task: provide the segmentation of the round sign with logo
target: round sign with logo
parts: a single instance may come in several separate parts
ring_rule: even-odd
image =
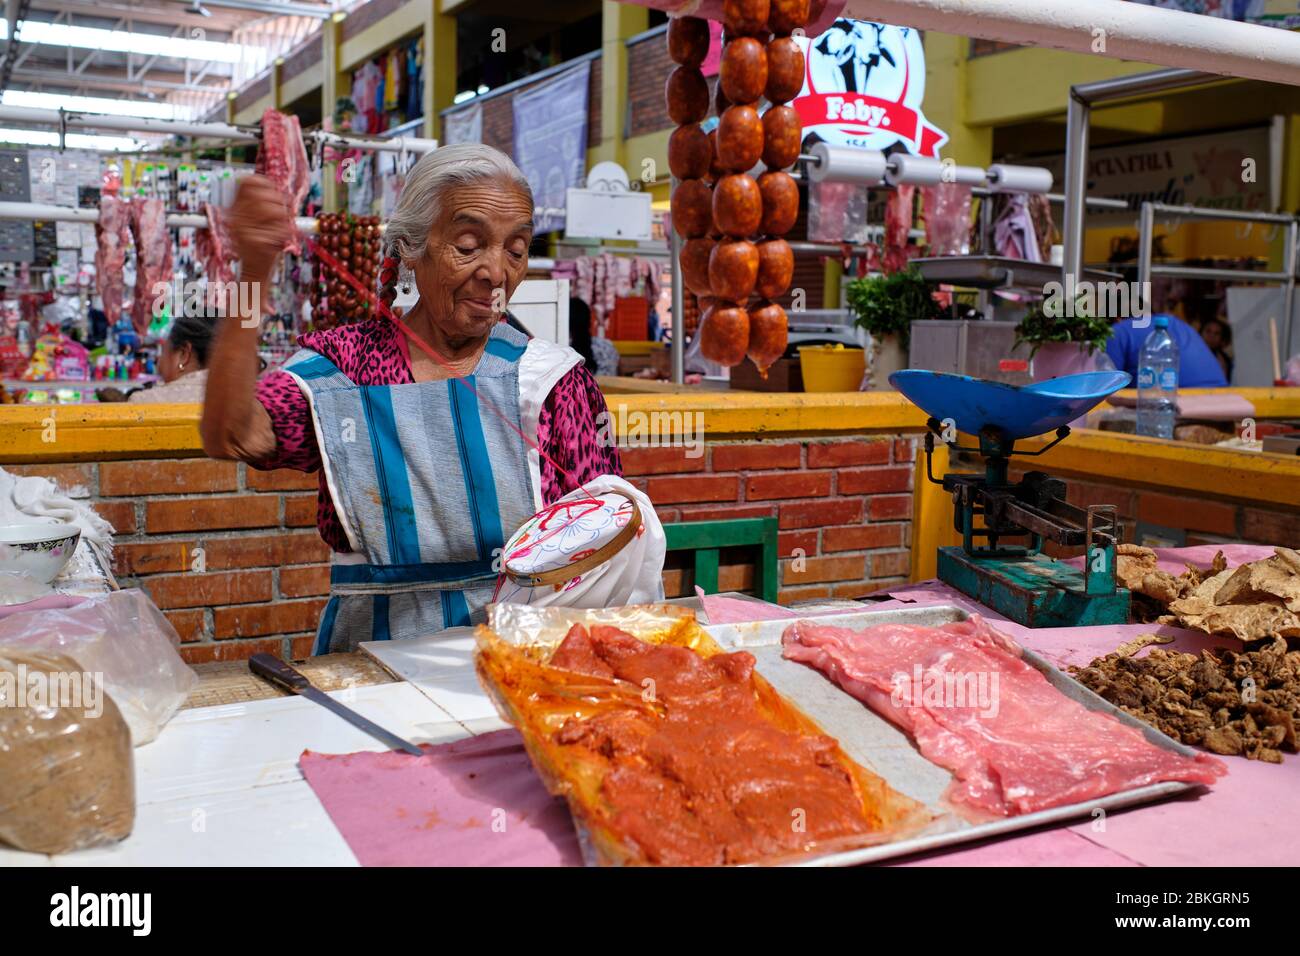
[[[925,86],[925,63],[921,34],[915,29],[840,17],[819,37],[798,39],[805,55],[805,82],[800,94],[791,104],[802,119],[804,134],[833,144],[882,151],[897,144],[914,155],[938,158],[940,149],[949,136],[928,121],[921,110]]]

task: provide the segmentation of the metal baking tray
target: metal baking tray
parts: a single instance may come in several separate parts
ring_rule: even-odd
[[[1109,811],[1203,788],[1200,784],[1171,782],[1149,785],[1078,803],[982,823],[965,821],[942,805],[941,796],[953,779],[951,772],[925,759],[905,732],[879,715],[813,668],[781,657],[781,634],[796,618],[778,620],[704,627],[727,650],[745,650],[756,656],[756,669],[780,692],[837,740],[849,756],[885,779],[890,786],[943,815],[921,834],[886,844],[808,858],[797,866],[846,866],[893,858],[1092,815],[1098,807]],[[1023,646],[1023,658],[1062,693],[1090,710],[1101,711],[1142,732],[1152,744],[1186,756],[1195,756],[1198,751],[1179,743],[1109,703]],[[890,622],[932,627],[969,617],[966,611],[950,604],[923,607],[812,616],[800,619],[858,629]]]
[[[916,267],[927,281],[971,288],[1010,288],[1042,290],[1048,282],[1061,282],[1062,266],[998,256],[967,255],[963,256],[924,257],[911,260],[910,264]],[[1093,283],[1110,281],[1122,278],[1119,273],[1086,268],[1084,278]]]

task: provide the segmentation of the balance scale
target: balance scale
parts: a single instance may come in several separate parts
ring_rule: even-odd
[[[1128,623],[1131,594],[1116,584],[1116,546],[1120,535],[1115,505],[1075,506],[1066,501],[1066,482],[1041,472],[1027,472],[1018,484],[1008,480],[1011,455],[1036,458],[1070,435],[1069,424],[1131,381],[1125,372],[1096,372],[1073,375],[1021,387],[959,375],[913,369],[891,374],[890,383],[930,416],[925,441],[927,479],[951,494],[954,505],[954,528],[962,534],[962,546],[938,548],[938,578],[1022,625],[1036,628]],[[984,473],[950,473],[936,480],[930,467],[936,435],[955,451],[979,454],[985,461]],[[1083,549],[1082,569],[1041,553],[1047,539],[1071,549]],[[1055,431],[1055,438],[1036,452],[1015,451],[1015,441]],[[962,447],[955,442],[956,432],[978,437],[978,447]]]

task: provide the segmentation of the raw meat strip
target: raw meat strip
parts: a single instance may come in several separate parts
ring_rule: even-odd
[[[310,170],[298,118],[269,109],[264,112],[261,124],[262,140],[257,159],[257,172],[270,178],[283,194],[291,218],[298,215],[310,186]],[[286,251],[297,254],[301,248],[297,230],[292,228]]]
[[[131,200],[130,213],[131,233],[135,243],[137,260],[132,310],[132,323],[137,333],[142,337],[146,335],[153,317],[154,305],[166,293],[159,290],[160,283],[170,288],[173,281],[172,246],[171,238],[166,222],[166,211],[162,199],[149,197],[136,197]]]
[[[197,237],[197,249],[208,285],[208,303],[213,307],[224,303],[224,294],[235,280],[233,265],[236,257],[226,230],[223,210],[210,203],[204,203],[203,211],[208,223],[207,228],[199,230]]]
[[[1083,801],[1165,780],[1209,784],[1227,771],[1223,762],[1202,753],[1191,759],[1157,747],[1136,730],[1104,714],[1091,711],[1057,691],[1040,672],[1023,660],[1019,646],[977,616],[937,628],[890,624],[857,631],[798,620],[783,635],[784,657],[814,666],[856,698],[910,733],[925,758],[952,771],[955,779],[946,796],[951,803],[991,814],[1014,815]]]
[[[97,248],[95,257],[96,275],[96,290],[101,297],[104,311],[111,326],[121,318],[125,294],[124,266],[128,239],[129,208],[126,202],[114,195],[103,195],[100,200],[97,230]]]

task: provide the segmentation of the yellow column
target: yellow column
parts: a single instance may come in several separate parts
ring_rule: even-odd
[[[337,101],[339,97],[347,94],[349,89],[349,78],[341,69],[340,49],[342,45],[342,24],[347,14],[337,11],[322,27],[322,85],[321,89],[323,121],[330,123],[335,115]],[[334,164],[327,164],[322,172],[322,192],[323,212],[335,212],[341,208],[341,191],[336,181]]]
[[[940,150],[942,156],[962,165],[988,166],[992,161],[993,127],[968,125],[970,86],[968,62],[969,38],[927,31],[924,38],[926,65],[926,80],[924,110],[928,119],[949,135],[950,139]]]
[[[234,126],[235,120],[235,103],[237,94],[233,91],[227,93],[226,104],[226,122]],[[225,162],[228,164],[232,162],[232,150],[229,148],[225,148]]]
[[[277,57],[273,62],[270,79],[271,79],[271,99],[272,105],[276,110],[281,110],[285,104],[282,97],[282,69],[284,62],[284,57]]]
[[[424,123],[423,136],[431,138],[442,138],[441,110],[451,106],[456,93],[457,61],[457,46],[456,41],[457,23],[455,15],[445,11],[455,5],[447,0],[431,0],[430,15],[425,19],[423,37],[423,101]]]
[[[629,106],[628,62],[626,40],[648,28],[648,9],[639,6],[603,0],[602,13],[601,141],[593,151],[593,161],[615,161],[627,168],[625,130]],[[637,176],[638,170],[630,170],[630,175]]]
[[[842,261],[838,257],[831,255],[826,258],[823,265],[823,300],[820,307],[827,309],[838,309],[840,305],[841,291],[841,285],[844,273]]]

